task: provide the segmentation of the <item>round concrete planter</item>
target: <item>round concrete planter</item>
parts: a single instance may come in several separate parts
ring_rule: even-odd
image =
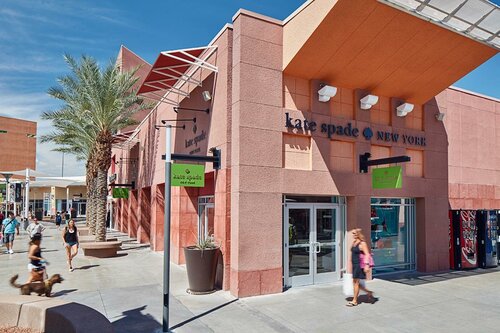
[[[215,282],[217,263],[218,256],[220,252],[220,248],[201,250],[193,246],[189,246],[184,248],[189,286],[188,292],[194,294],[203,294],[215,292]]]

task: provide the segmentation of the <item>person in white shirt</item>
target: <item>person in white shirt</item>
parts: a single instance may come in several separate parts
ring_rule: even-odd
[[[33,238],[34,235],[38,234],[42,235],[42,232],[46,229],[42,224],[38,222],[37,218],[34,218],[32,223],[28,226],[26,230],[31,238]]]

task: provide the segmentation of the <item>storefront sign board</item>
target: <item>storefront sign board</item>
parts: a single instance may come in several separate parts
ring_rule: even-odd
[[[113,188],[113,198],[129,199],[129,189],[127,188]]]
[[[372,187],[375,189],[389,189],[402,188],[402,166],[395,166],[393,167],[378,168],[372,169]]]
[[[171,173],[171,186],[199,187],[205,187],[205,174],[204,165],[180,164],[172,164]]]

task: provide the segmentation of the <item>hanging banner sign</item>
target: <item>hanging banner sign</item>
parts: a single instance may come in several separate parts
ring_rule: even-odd
[[[393,167],[378,168],[372,169],[372,187],[375,189],[389,189],[402,188],[402,166],[397,166]]]
[[[129,189],[127,188],[113,188],[113,198],[129,199]]]
[[[204,165],[180,164],[172,164],[171,171],[171,186],[199,187],[205,187],[205,180]]]

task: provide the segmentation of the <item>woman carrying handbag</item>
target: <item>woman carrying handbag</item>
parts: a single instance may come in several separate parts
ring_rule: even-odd
[[[352,233],[354,240],[351,247],[352,274],[353,282],[353,300],[349,302],[345,306],[353,307],[358,305],[358,298],[360,289],[366,292],[370,301],[373,303],[374,299],[373,292],[367,289],[360,281],[366,279],[366,275],[370,270],[373,265],[373,260],[371,257],[370,251],[366,242],[364,236],[361,232],[361,229],[352,229]]]

